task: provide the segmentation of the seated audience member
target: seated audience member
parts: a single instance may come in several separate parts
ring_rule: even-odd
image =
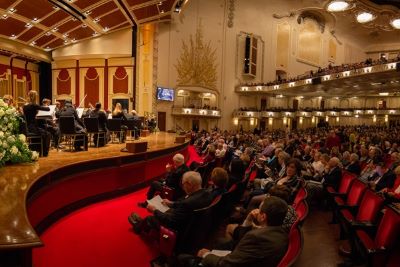
[[[212,199],[214,199],[218,196],[223,194],[228,191],[227,190],[226,186],[228,182],[229,177],[227,171],[224,169],[219,167],[215,167],[211,173],[211,180],[213,185],[210,194],[211,192]]]
[[[327,168],[327,171],[323,177],[322,181],[323,186],[332,186],[336,191],[338,190],[342,175],[342,173],[341,169],[339,165],[340,161],[337,157],[334,157],[329,160]]]
[[[203,259],[201,261],[202,266],[208,267],[219,266],[255,267],[260,266],[276,266],[285,254],[288,244],[288,233],[282,228],[282,224],[287,214],[288,207],[285,201],[277,197],[270,196],[261,204],[259,209],[252,212],[253,221],[258,227],[245,234],[231,253],[223,257],[214,255],[207,249],[202,249],[198,252],[198,256]]]
[[[153,205],[147,205],[147,210],[154,214],[143,219],[135,213],[132,213],[128,218],[129,222],[133,225],[135,232],[139,234],[143,231],[148,232],[152,229],[159,230],[160,225],[179,231],[185,229],[192,215],[194,210],[206,207],[210,204],[212,200],[209,192],[202,188],[202,179],[199,173],[191,171],[187,171],[182,178],[182,185],[183,189],[186,194],[186,197],[174,202],[164,199],[163,204],[171,208],[164,213],[158,210]]]
[[[386,187],[380,190],[380,193],[383,193],[387,202],[400,202],[400,166],[398,166],[394,171],[396,178],[392,186],[390,187]]]
[[[214,160],[215,160],[215,154],[216,150],[214,145],[210,144],[207,147],[207,153],[205,157],[204,155],[202,162],[197,162],[193,161],[190,165],[190,169],[192,170],[196,170],[196,169],[205,165]]]
[[[274,181],[269,181],[264,188],[264,193],[269,193],[270,189],[276,186],[283,186],[287,187],[289,191],[288,204],[291,204],[293,201],[297,192],[302,185],[302,180],[299,176],[301,172],[301,162],[297,159],[292,159],[288,161],[286,169],[286,175],[279,179]],[[267,195],[263,194],[261,195],[257,195],[251,198],[248,205],[247,210],[249,211],[257,207],[259,203],[263,201]]]
[[[341,160],[341,163],[344,168],[348,166],[350,164],[351,160],[351,155],[349,151],[344,151],[346,152],[343,152]]]
[[[65,116],[68,117],[73,117],[74,119],[75,132],[78,133],[86,133],[86,130],[82,121],[79,117],[77,112],[75,108],[73,107],[71,99],[66,99],[64,103],[64,107],[55,114],[57,118]],[[74,146],[76,151],[80,151],[82,150],[81,146],[83,146],[83,141],[81,140],[77,140],[74,142]],[[87,150],[88,144],[87,134],[86,136],[85,134],[85,148],[83,149]]]
[[[184,161],[184,156],[178,153],[174,155],[173,160],[173,166],[167,163],[166,169],[167,173],[166,178],[158,181],[153,181],[150,185],[149,189],[147,193],[147,198],[148,200],[153,198],[156,192],[162,192],[163,186],[167,186],[175,190],[174,194],[174,198],[177,199],[183,196],[184,193],[181,187],[181,183],[182,177],[189,169],[186,165]],[[137,204],[142,207],[147,207],[147,201],[139,203]]]
[[[229,188],[234,184],[242,180],[246,169],[244,164],[242,160],[235,158],[233,158],[229,166],[229,180],[227,186],[227,188]]]
[[[351,173],[358,175],[356,176],[360,175],[361,171],[361,168],[359,162],[359,157],[356,153],[352,153],[350,156],[350,163],[345,167],[345,171],[346,170]]]
[[[98,118],[99,124],[99,131],[102,132],[106,132],[106,138],[101,138],[99,141],[99,146],[103,146],[107,143],[108,137],[107,120],[107,116],[105,112],[101,109],[101,103],[99,102],[97,102],[94,109],[90,111],[89,116],[89,117],[94,118]],[[97,141],[98,135],[94,135],[93,140],[94,138],[94,143],[97,144]]]

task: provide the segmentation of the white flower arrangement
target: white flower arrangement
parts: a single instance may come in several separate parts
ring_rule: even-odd
[[[0,100],[0,167],[8,163],[16,163],[31,162],[37,160],[40,155],[36,152],[30,150],[26,141],[26,136],[22,134],[18,134],[20,121],[17,113],[15,108],[10,106],[1,99]]]

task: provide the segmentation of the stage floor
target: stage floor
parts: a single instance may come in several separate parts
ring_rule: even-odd
[[[88,151],[73,152],[53,149],[49,151],[48,157],[41,157],[37,162],[24,164],[7,165],[0,170],[0,248],[11,247],[29,247],[38,243],[37,235],[33,232],[26,215],[26,199],[29,189],[37,180],[58,169],[69,166],[77,165],[78,171],[80,167],[85,165],[81,163],[99,160],[128,157],[132,157],[133,154],[120,151],[127,145],[124,143],[120,144],[110,143],[103,147],[97,148],[93,147],[89,147]],[[161,156],[163,150],[181,146],[183,145],[175,143],[176,134],[163,132],[158,132],[145,137],[141,137],[139,141],[148,141],[148,150],[144,153],[159,151]]]

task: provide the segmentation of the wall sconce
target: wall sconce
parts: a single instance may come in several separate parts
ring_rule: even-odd
[[[336,117],[336,122],[339,122],[340,118],[339,120],[339,117]]]
[[[313,123],[315,123],[315,117],[313,115],[311,121]]]
[[[238,125],[238,118],[234,118],[233,121],[234,125]]]
[[[326,122],[330,121],[329,120],[329,116],[326,116],[325,119]]]
[[[251,118],[250,121],[250,125],[252,125],[253,126],[255,121],[254,118]]]
[[[303,124],[303,117],[299,117],[299,124]]]
[[[385,115],[385,117],[384,121],[387,122],[388,122],[388,115]]]
[[[268,120],[268,124],[271,125],[273,124],[273,118],[269,118]]]
[[[377,119],[376,115],[374,115],[373,118],[373,122],[376,123]]]
[[[283,119],[283,124],[286,125],[287,123],[287,118],[285,116]]]

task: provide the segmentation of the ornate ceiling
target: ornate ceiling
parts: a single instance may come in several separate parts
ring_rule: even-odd
[[[6,38],[42,49],[48,51],[66,45],[86,39],[136,25],[148,22],[163,21],[170,20],[176,4],[183,2],[176,0],[0,0],[0,36]]]

